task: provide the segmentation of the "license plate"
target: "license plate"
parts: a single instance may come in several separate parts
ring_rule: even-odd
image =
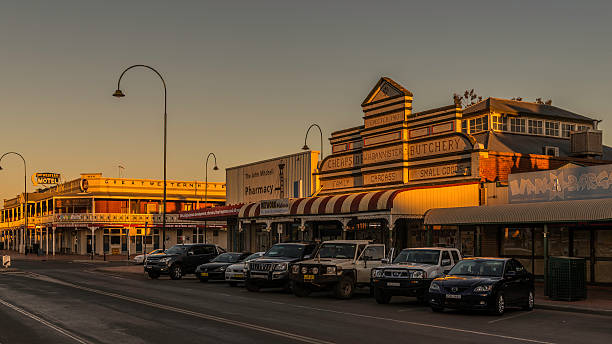
[[[202,272],[201,275],[203,277],[208,277],[208,273],[206,272]]]
[[[304,275],[304,279],[305,281],[308,280],[314,280],[314,275]]]
[[[446,293],[446,298],[449,299],[461,299],[461,295],[447,294]]]
[[[387,286],[394,287],[399,287],[400,285],[400,283],[398,282],[387,282]]]
[[[244,275],[242,274],[236,274],[235,273],[234,278],[244,278]]]

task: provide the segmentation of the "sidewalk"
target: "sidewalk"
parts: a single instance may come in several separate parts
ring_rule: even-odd
[[[542,309],[583,313],[606,315],[612,316],[612,287],[597,286],[587,285],[587,299],[575,301],[562,301],[552,300],[544,295],[544,284],[541,282],[536,282],[535,308]]]
[[[57,254],[54,256],[51,254],[47,255],[43,254],[39,255],[33,254],[28,254],[28,255],[17,253],[13,251],[0,250],[0,256],[5,255],[9,255],[12,261],[25,260],[48,261],[63,261],[86,262],[92,262],[99,263],[123,261],[127,262],[128,258],[127,255],[106,255],[106,262],[104,256],[94,255],[92,260],[92,255],[62,254]],[[132,259],[137,255],[130,255],[130,259]]]

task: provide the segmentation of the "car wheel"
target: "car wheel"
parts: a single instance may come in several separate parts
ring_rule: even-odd
[[[302,283],[293,283],[292,289],[295,296],[300,297],[307,297],[310,293],[311,292],[310,288],[309,288]]]
[[[179,265],[174,265],[171,269],[170,275],[171,279],[175,280],[179,280],[181,279],[183,274],[182,271],[182,267]]]
[[[335,286],[334,291],[334,293],[337,298],[344,299],[348,299],[352,297],[354,290],[354,279],[348,276],[344,276]]]
[[[523,310],[528,311],[532,311],[534,308],[535,298],[534,300],[534,295],[533,291],[530,290],[528,294],[527,300],[525,306],[524,304]]]
[[[153,272],[148,272],[148,276],[152,279],[156,279],[160,277],[161,276],[157,273]]]
[[[505,310],[505,299],[502,293],[498,293],[495,298],[495,302],[493,306],[492,313],[492,314],[497,315],[503,315],[503,314]]]
[[[388,304],[390,301],[392,296],[380,288],[375,288],[374,291],[374,296],[378,304]]]
[[[237,282],[229,282],[229,286],[232,287],[236,287],[237,286]]]
[[[250,280],[247,280],[245,283],[246,289],[251,292],[258,292],[259,290],[259,286],[254,282]]]

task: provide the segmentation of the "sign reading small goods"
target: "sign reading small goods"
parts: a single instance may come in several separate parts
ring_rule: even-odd
[[[279,199],[265,200],[260,201],[260,215],[274,215],[289,214],[289,201],[288,197],[283,199]]]
[[[431,166],[420,168],[413,168],[409,170],[409,178],[411,181],[416,180],[420,180],[433,179],[453,177],[464,176],[470,176],[470,163],[464,162],[460,163],[456,163]]]
[[[37,185],[41,184],[46,185],[59,184],[60,174],[54,173],[35,173],[32,177],[32,179],[33,185]]]

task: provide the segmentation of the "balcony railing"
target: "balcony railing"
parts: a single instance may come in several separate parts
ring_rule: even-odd
[[[161,224],[163,219],[163,214],[133,214],[111,213],[98,213],[94,214],[88,213],[66,213],[64,214],[57,214],[28,218],[28,226],[58,224],[58,225],[70,223],[77,224],[99,223],[110,224],[123,224],[138,223],[143,224],[146,222],[150,224]],[[191,221],[179,220],[179,214],[166,214],[166,220],[167,224],[180,223],[194,224],[199,221]],[[0,223],[0,229],[13,228],[23,226],[23,219],[20,220]]]

